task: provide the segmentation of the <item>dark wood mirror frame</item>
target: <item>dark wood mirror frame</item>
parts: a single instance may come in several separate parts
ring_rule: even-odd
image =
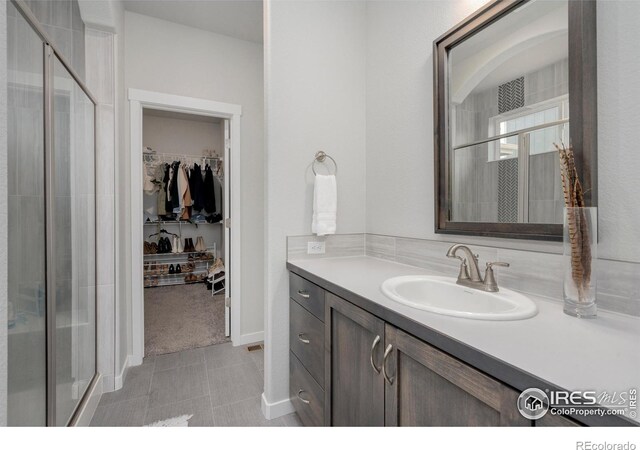
[[[465,222],[449,221],[448,207],[450,188],[450,175],[446,156],[449,147],[448,62],[449,51],[457,44],[504,16],[528,0],[495,0],[477,11],[434,41],[434,75],[435,195],[435,233],[488,236],[519,239],[562,240],[562,224]],[[597,121],[596,0],[568,0],[568,33],[570,137],[580,178],[583,184],[587,206],[597,206]]]

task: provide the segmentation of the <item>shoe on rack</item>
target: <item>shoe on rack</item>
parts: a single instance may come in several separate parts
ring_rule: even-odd
[[[177,264],[175,268],[175,273],[178,274],[182,273],[181,265],[179,264]]]
[[[206,251],[207,248],[203,238],[204,237],[200,236],[197,238],[196,249],[197,251],[202,252]]]
[[[168,274],[175,274],[175,269],[172,263],[169,267]]]
[[[176,253],[183,253],[184,251],[184,247],[181,239],[176,237],[176,243],[178,250]]]
[[[177,237],[178,236],[173,236],[172,239],[172,253],[174,254],[179,252],[179,241]]]

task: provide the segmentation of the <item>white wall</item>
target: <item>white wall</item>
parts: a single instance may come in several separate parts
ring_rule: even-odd
[[[600,242],[598,249],[600,257],[640,262],[640,198],[637,194],[638,176],[640,169],[640,135],[639,118],[640,86],[637,75],[640,71],[640,54],[636,45],[640,40],[640,2],[620,1],[598,2],[598,20],[597,24],[598,44],[598,129],[599,234]]]
[[[149,17],[127,12],[125,16],[125,87],[199,98],[241,105],[243,109],[241,147],[241,209],[242,253],[241,258],[242,302],[241,335],[249,335],[263,332],[263,316],[264,292],[263,288],[264,208],[263,184],[264,180],[263,129],[263,50],[260,44],[227,37]],[[129,173],[122,173],[124,183],[128,191]],[[128,217],[121,217],[121,223],[128,224]]]
[[[165,117],[160,117],[143,113],[143,145],[150,147],[158,153],[165,153],[204,156],[206,150],[215,150],[218,155],[224,155],[224,137],[223,126],[220,122],[214,123],[204,118],[200,120],[196,118],[188,120]]]
[[[267,311],[265,319],[266,346],[265,395],[267,414],[277,415],[285,412],[289,399],[288,372],[288,280],[286,268],[286,236],[311,233],[312,193],[312,177],[310,165],[317,150],[323,149],[336,160],[338,165],[338,233],[363,232],[365,227],[365,86],[365,6],[363,2],[304,1],[278,1],[267,2],[266,26],[265,82],[267,135],[266,190],[266,267],[265,280]]]
[[[479,243],[512,248],[561,251],[559,243],[531,242],[434,234],[433,133],[433,41],[480,6],[482,1],[378,1],[367,4],[367,232],[417,238]],[[600,234],[599,255],[604,258],[640,261],[640,236],[637,225],[640,221],[640,197],[627,195],[634,187],[640,167],[640,154],[637,150],[637,143],[640,139],[640,129],[637,125],[637,107],[640,91],[635,75],[640,71],[640,55],[634,49],[634,43],[640,39],[640,32],[636,25],[640,18],[640,2],[610,2],[598,3],[599,135],[599,178]]]

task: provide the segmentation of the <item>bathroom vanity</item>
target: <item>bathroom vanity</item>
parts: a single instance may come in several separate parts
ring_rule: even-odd
[[[623,330],[633,333],[634,325],[625,323],[626,318],[614,316],[594,321],[577,321],[563,314],[558,304],[534,298],[539,314],[527,320],[489,321],[450,317],[414,309],[392,301],[382,294],[380,286],[384,280],[396,276],[429,274],[426,270],[369,257],[358,257],[291,260],[287,265],[290,272],[290,384],[291,400],[303,423],[312,426],[527,426],[633,425],[637,423],[623,417],[610,416],[579,418],[547,414],[536,422],[526,419],[517,411],[516,402],[521,392],[530,387],[553,390],[576,390],[601,387],[605,375],[609,377],[606,386],[637,386],[636,362],[632,357],[625,363],[624,354],[633,354],[633,340]],[[602,371],[583,371],[577,362],[584,350],[580,348],[580,340],[589,334],[591,341],[601,333],[605,349],[616,345],[618,352],[592,351],[595,358],[602,358]]]

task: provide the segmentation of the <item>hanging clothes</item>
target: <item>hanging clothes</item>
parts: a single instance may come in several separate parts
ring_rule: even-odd
[[[184,165],[181,165],[178,169],[178,181],[180,201],[180,206],[181,210],[180,219],[185,220],[189,220],[191,217],[191,212],[192,200],[190,192],[189,182]]]
[[[166,186],[165,177],[166,169],[168,169],[168,164],[159,164],[156,168],[155,179],[158,183],[157,208],[157,213],[160,219],[161,217],[166,215]]]
[[[204,205],[203,190],[203,177],[202,173],[201,168],[198,164],[194,164],[193,168],[189,174],[189,182],[193,204],[193,211],[201,211]]]
[[[169,187],[168,188],[168,198],[171,204],[171,210],[175,212],[176,208],[180,212],[180,197],[178,186],[178,175],[179,171],[180,163],[179,161],[174,161],[171,166]]]
[[[204,186],[203,188],[204,192],[204,208],[206,212],[212,214],[216,212],[216,204],[215,191],[214,178],[211,167],[208,164],[205,169]]]
[[[223,187],[222,182],[218,176],[214,176],[214,191],[215,197],[216,213],[223,215]]]
[[[172,170],[170,164],[165,164],[165,174],[163,180],[163,185],[165,201],[165,214],[167,217],[171,215],[173,208],[172,203],[170,197],[170,187]]]

